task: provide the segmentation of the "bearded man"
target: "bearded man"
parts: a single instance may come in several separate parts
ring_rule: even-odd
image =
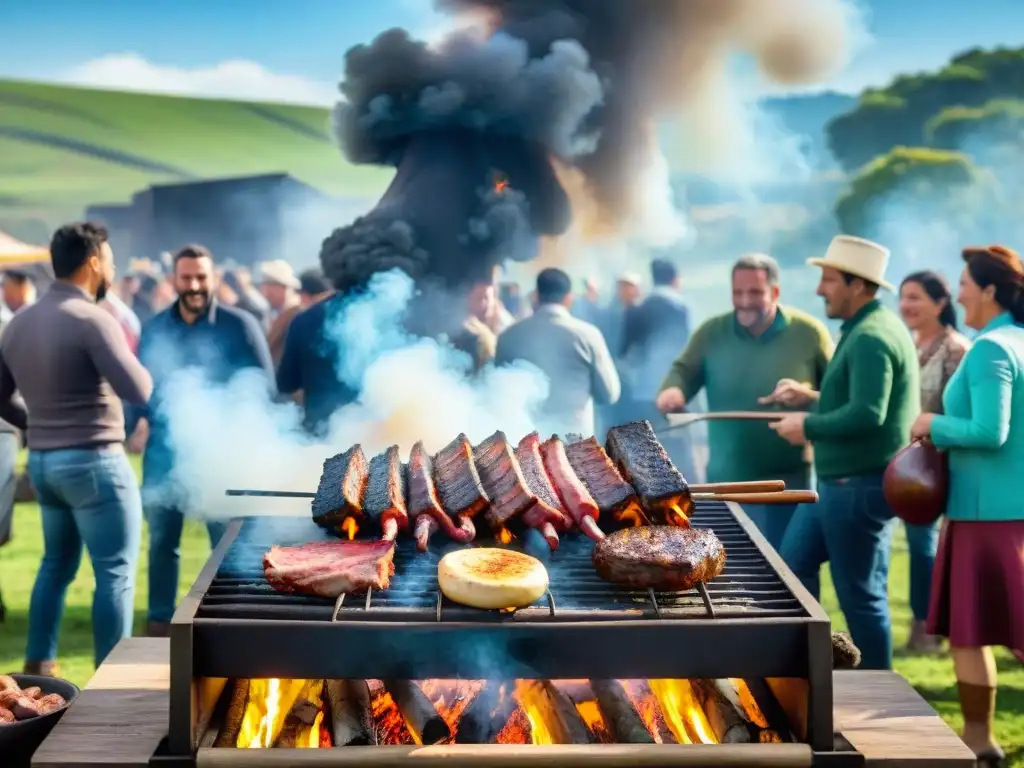
[[[774,258],[753,253],[740,258],[732,268],[732,300],[734,311],[707,320],[696,330],[682,354],[673,363],[655,403],[662,413],[679,412],[704,388],[710,411],[764,409],[758,399],[774,389],[779,380],[795,380],[817,390],[834,347],[824,323],[800,311],[780,304],[780,273]],[[764,421],[709,421],[708,425],[709,461],[707,476],[709,482],[784,479],[787,489],[810,489],[810,466],[803,448],[785,443]],[[796,506],[743,505],[746,511],[772,546],[778,549]]]
[[[138,356],[154,378],[154,393],[147,408],[135,416],[148,420],[149,430],[143,461],[143,504],[150,532],[148,635],[165,637],[175,608],[179,574],[179,550],[184,518],[189,500],[173,476],[175,453],[170,433],[173,408],[187,408],[187,403],[168,404],[168,385],[176,373],[189,369],[198,370],[207,386],[225,385],[238,372],[249,368],[264,372],[270,392],[275,378],[268,343],[257,320],[249,312],[221,304],[215,298],[217,286],[212,254],[202,245],[187,245],[173,257],[173,281],[178,297],[175,303],[156,315],[143,327]],[[225,530],[223,522],[207,522],[211,547],[216,545]]]

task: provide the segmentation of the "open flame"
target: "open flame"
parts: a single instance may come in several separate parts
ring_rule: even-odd
[[[680,506],[673,504],[666,511],[666,516],[669,523],[675,526],[689,528],[690,526],[689,518]]]
[[[349,516],[344,519],[341,527],[343,532],[347,537],[349,541],[353,540],[359,529],[358,524],[353,516]]]
[[[505,545],[510,544],[514,538],[513,535],[509,529],[503,527],[496,531],[495,538],[498,543]]]
[[[492,697],[481,702],[495,702],[489,714],[502,713],[489,740],[494,743],[543,745],[585,743],[616,743],[615,732],[588,680],[520,680],[498,683],[474,680],[428,680],[417,683],[452,733],[451,741],[458,741],[459,725],[465,713],[490,684]],[[326,699],[326,680],[254,679],[248,682],[248,696],[234,742],[238,748],[331,748],[331,714]],[[689,680],[621,680],[627,699],[656,743],[717,744],[718,738]],[[370,702],[368,716],[372,719],[374,740],[379,745],[415,745],[414,735],[382,681],[369,680]],[[783,741],[777,732],[771,729],[748,684],[742,679],[725,680],[735,688],[745,717],[761,729],[760,742],[776,743]]]
[[[509,180],[504,176],[499,174],[496,177],[493,184],[493,191],[497,194],[502,194],[509,188]]]

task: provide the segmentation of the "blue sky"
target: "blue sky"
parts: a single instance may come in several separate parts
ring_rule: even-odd
[[[0,77],[80,83],[151,90],[273,99],[289,95],[296,101],[328,99],[341,70],[345,49],[391,26],[403,26],[418,34],[431,34],[444,22],[431,11],[430,0],[83,0],[0,0]],[[866,85],[883,84],[895,73],[936,68],[957,51],[976,46],[1024,45],[1024,0],[858,0],[867,10],[872,41],[832,85],[841,90],[856,91]]]

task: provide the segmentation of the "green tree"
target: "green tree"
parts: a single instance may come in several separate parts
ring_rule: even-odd
[[[937,114],[928,121],[926,128],[926,136],[929,146],[949,150],[966,150],[974,142],[983,142],[989,145],[1014,145],[1024,148],[1024,100],[1012,100],[1005,99],[991,101],[981,107],[948,107]]]
[[[939,218],[952,225],[962,220],[967,224],[972,219],[987,188],[988,176],[974,165],[969,157],[961,153],[922,148],[897,147],[885,155],[875,159],[853,177],[846,191],[836,203],[835,216],[843,232],[850,234],[871,237],[898,205],[899,215],[923,221]]]

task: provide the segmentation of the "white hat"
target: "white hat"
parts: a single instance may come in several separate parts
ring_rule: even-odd
[[[811,258],[806,262],[810,265],[821,267],[829,267],[874,283],[890,291],[895,287],[884,279],[890,255],[889,249],[872,241],[847,235],[840,235],[833,238],[824,256],[820,258]]]
[[[279,285],[296,290],[299,290],[301,286],[300,282],[295,275],[292,267],[289,262],[282,259],[277,259],[261,263],[259,272],[261,283],[269,283]]]
[[[617,283],[624,283],[635,287],[639,287],[641,283],[641,279],[637,273],[628,271],[620,274],[617,278]]]

